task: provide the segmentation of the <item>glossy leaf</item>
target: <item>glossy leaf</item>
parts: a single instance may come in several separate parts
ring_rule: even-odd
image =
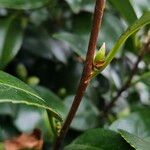
[[[141,18],[137,20],[129,27],[128,28],[120,37],[117,41],[116,43],[109,53],[106,58],[106,60],[102,68],[102,70],[110,63],[117,53],[120,48],[125,42],[128,38],[129,37],[134,33],[144,26],[150,23],[150,12],[146,12]]]
[[[44,136],[44,137],[48,137],[52,139],[52,132],[50,126],[49,128],[49,123],[47,114],[44,109],[44,111],[40,109],[36,109],[35,111],[34,107],[21,106],[18,111],[17,114],[17,115],[14,121],[15,126],[21,131],[26,132],[32,131],[36,128],[37,128],[41,129]],[[51,91],[44,87],[40,86],[36,86],[35,88],[34,86],[35,91],[44,99],[46,103],[54,109],[56,109],[59,114],[63,117],[63,120],[66,116],[66,110],[67,110],[59,97]],[[30,125],[29,123],[30,121]]]
[[[53,109],[53,107],[47,104],[44,100],[44,99],[39,96],[34,90],[24,83],[18,79],[8,74],[1,71],[0,72],[0,103],[7,103],[20,104],[24,104],[34,106],[41,108],[43,108],[49,110],[53,115],[59,119],[62,119],[60,115],[57,111],[58,110]]]
[[[18,51],[19,51],[22,44],[23,38],[23,28],[21,24],[21,20],[20,19],[16,19],[16,16],[12,16],[8,18],[4,18],[0,20],[0,68],[3,68],[8,62],[14,58]]]
[[[150,136],[150,111],[148,109],[142,110],[137,111],[139,112],[135,112],[124,118],[120,119],[116,120],[118,121],[113,122],[111,126],[110,125],[110,129],[115,130],[113,131],[118,131],[120,129],[127,131],[134,134],[135,135],[136,135],[143,138],[146,137]]]
[[[94,8],[94,1],[88,0],[65,0],[69,5],[74,13],[78,13],[82,10],[86,10],[87,11],[92,12]]]
[[[88,15],[87,17],[85,14],[83,22],[83,18],[78,17],[78,22],[82,22],[82,24],[77,22],[74,28],[75,28],[74,30],[79,34],[75,34],[67,32],[62,32],[54,34],[54,38],[55,38],[64,42],[67,43],[71,50],[73,51],[84,58],[85,58],[88,45],[89,35],[89,31],[91,28],[91,24],[88,20],[92,17]],[[119,19],[115,16],[112,15],[108,13],[105,13],[102,26],[100,33],[100,37],[98,40],[98,46],[100,47],[104,41],[106,44],[106,49],[110,49],[114,44],[119,37],[123,31],[123,26]],[[84,29],[84,32],[83,32],[79,30]],[[114,28],[115,25],[118,28]],[[88,18],[88,19],[85,18],[89,17]]]
[[[33,9],[41,7],[45,5],[50,1],[48,0],[32,0],[28,1],[24,0],[0,0],[0,7],[14,9]]]
[[[149,2],[149,0],[141,0],[143,1],[139,0],[130,0],[131,3],[138,17],[142,17],[140,16],[144,13],[142,12],[149,11],[150,11]]]
[[[65,150],[69,150],[69,147],[74,147],[74,145],[81,145],[85,147],[86,146],[88,146],[96,148],[102,150],[100,149],[107,150],[132,150],[132,149],[122,138],[118,133],[108,130],[100,129],[93,129],[91,130],[90,130],[86,132],[73,141],[70,145],[65,148]]]
[[[65,32],[60,32],[62,33],[58,33],[53,35],[54,37],[55,38],[56,38],[65,42],[69,45],[69,47],[79,55],[83,57],[84,57],[86,53],[88,37],[84,36],[82,36],[78,35]]]
[[[138,137],[126,131],[122,130],[119,131],[122,137],[133,147],[137,150],[149,150],[150,148],[150,142],[149,142],[145,140],[140,137]]]
[[[77,130],[82,131],[93,128],[99,125],[100,124],[98,119],[99,117],[99,112],[95,106],[90,102],[90,100],[85,97],[84,96],[83,100],[80,105],[79,110],[78,110],[76,115],[73,121],[72,122],[71,126],[72,128]],[[68,96],[65,100],[64,102],[67,110],[69,111],[69,109],[74,98],[74,96]],[[90,119],[90,124],[89,122]]]
[[[35,28],[35,29],[31,31],[32,30],[27,31],[31,34],[27,35],[27,36],[24,41],[23,46],[24,49],[33,54],[44,58],[49,60],[54,58],[64,63],[68,62],[67,61],[67,57],[66,57],[68,54],[68,47],[64,44],[58,40],[52,39],[48,33],[41,29],[41,30]]]
[[[67,110],[66,106],[65,106],[60,98],[54,93],[48,89],[44,87],[40,86],[36,86],[38,87],[35,87],[35,89],[40,96],[44,99],[46,103],[54,109],[57,110],[58,113],[62,115],[61,116],[63,117],[63,119],[65,118],[67,114]]]
[[[129,24],[132,24],[135,20],[136,22],[137,17],[135,12],[130,2],[130,0],[126,0],[122,1],[118,0],[109,0],[112,4],[119,12],[125,19]]]
[[[110,50],[112,48],[119,37],[123,32],[125,30],[124,27],[125,29],[124,25],[119,18],[107,12],[104,15],[103,22],[101,27],[99,39],[98,40],[98,44],[102,44],[104,41],[106,44],[106,49]]]

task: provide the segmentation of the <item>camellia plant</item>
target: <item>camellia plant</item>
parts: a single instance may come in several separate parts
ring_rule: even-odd
[[[67,150],[130,150],[134,149],[139,150],[150,150],[150,144],[150,65],[150,13],[149,8],[150,4],[149,0],[125,0],[123,1],[117,0],[31,0],[0,0],[0,101],[0,150],[19,150],[23,149],[48,150],[58,150],[62,149]]]

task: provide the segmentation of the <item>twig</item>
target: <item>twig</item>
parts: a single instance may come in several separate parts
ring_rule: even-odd
[[[92,71],[93,61],[95,51],[98,37],[99,29],[101,25],[103,13],[105,5],[105,0],[97,0],[96,2],[94,14],[93,24],[90,38],[89,43],[88,49],[86,57],[86,59],[82,75],[77,91],[73,102],[69,113],[66,119],[66,120],[63,125],[59,135],[56,140],[56,142],[54,146],[54,150],[59,150],[61,146],[63,139],[64,139],[67,132],[74,117],[76,113],[82,99],[85,91],[89,83]]]
[[[103,115],[106,116],[107,116],[108,113],[114,105],[118,99],[122,94],[123,92],[127,90],[130,86],[132,80],[138,69],[138,66],[142,59],[145,53],[149,51],[150,49],[150,41],[149,41],[145,44],[144,45],[142,49],[141,49],[136,62],[135,63],[132,70],[131,71],[131,72],[128,79],[127,80],[117,93],[115,97],[113,97],[111,101],[104,109]]]

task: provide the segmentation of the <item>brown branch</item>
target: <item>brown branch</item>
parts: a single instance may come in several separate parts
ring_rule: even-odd
[[[98,37],[99,29],[101,25],[103,13],[105,5],[105,0],[97,0],[96,2],[94,14],[93,24],[90,38],[89,43],[88,49],[86,57],[86,59],[82,75],[77,91],[69,113],[66,119],[66,120],[63,125],[59,135],[56,140],[56,142],[54,146],[54,150],[59,150],[61,146],[63,139],[64,139],[67,132],[74,117],[76,113],[82,99],[85,91],[89,83],[92,70],[93,63],[93,59],[96,47]]]
[[[103,115],[106,116],[107,116],[107,115],[118,99],[122,94],[123,92],[127,90],[130,86],[132,80],[138,69],[138,66],[141,61],[143,57],[146,52],[150,51],[150,41],[149,41],[145,44],[144,45],[140,51],[139,55],[138,56],[137,60],[134,65],[129,76],[127,80],[121,88],[117,93],[115,97],[113,97],[110,103],[104,108]]]

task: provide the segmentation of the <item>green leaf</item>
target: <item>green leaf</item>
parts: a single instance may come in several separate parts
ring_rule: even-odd
[[[69,146],[66,146],[64,150],[104,150],[93,146],[84,145],[78,144],[73,144]]]
[[[137,17],[135,12],[130,2],[130,0],[126,0],[122,1],[118,0],[109,0],[112,4],[119,12],[125,19],[129,24],[131,24],[138,19],[137,18]]]
[[[37,28],[36,28],[28,30],[28,33],[25,39],[23,44],[23,48],[29,52],[34,54],[35,55],[42,57],[49,60],[50,59],[58,60],[64,63],[68,62],[67,61],[66,52],[67,54],[68,49],[69,48],[64,45],[66,44],[61,44],[63,43],[59,41],[50,37],[50,36],[45,30]]]
[[[61,32],[61,33],[54,34],[53,37],[57,39],[61,40],[65,42],[69,45],[71,49],[79,55],[83,57],[86,55],[86,51],[87,47],[88,37],[74,34],[69,33],[65,32]]]
[[[144,83],[150,87],[150,71],[148,72],[146,72],[138,77],[135,81],[132,82],[132,85],[134,85],[139,82],[143,82]]]
[[[94,1],[88,0],[64,0],[67,2],[74,13],[78,13],[82,10],[88,11],[91,12],[94,10]]]
[[[13,122],[13,118],[9,115],[0,115],[0,142],[1,142],[5,140],[10,139],[14,137],[15,137],[20,133],[14,125]]]
[[[34,88],[39,95],[44,99],[46,103],[54,109],[57,110],[58,113],[62,115],[61,116],[63,117],[64,120],[67,114],[67,109],[65,105],[64,105],[62,101],[58,96],[48,89],[44,87],[40,86],[37,86]]]
[[[91,130],[90,130],[86,132],[73,141],[70,145],[65,148],[65,150],[69,150],[69,147],[74,147],[74,145],[82,145],[83,147],[88,146],[93,147],[98,149],[111,150],[109,149],[114,150],[132,150],[132,149],[122,138],[118,133],[108,130],[100,129],[93,129]],[[90,124],[90,119],[89,122]]]
[[[84,58],[85,58],[88,45],[89,35],[89,29],[91,28],[91,24],[89,20],[92,16],[88,15],[89,16],[85,15],[83,16],[78,18],[76,23],[72,23],[74,24],[73,30],[74,28],[74,33],[62,32],[54,34],[53,37],[66,43],[67,43],[71,50],[78,54],[80,56]],[[100,35],[101,35],[98,41],[98,46],[102,45],[103,42],[107,43],[106,44],[106,48],[109,49],[112,47],[123,31],[123,25],[117,17],[111,14],[107,13],[105,13],[103,20],[102,29],[101,27]],[[81,30],[84,29],[84,31],[83,32],[79,31]],[[118,28],[114,28],[115,25]],[[82,24],[80,23],[81,21],[82,23]]]
[[[62,120],[62,118],[60,114],[51,106],[46,103],[43,98],[42,98],[30,87],[18,79],[4,72],[0,71],[0,103],[7,103],[20,104],[24,104],[34,106],[41,108],[47,109],[48,110],[56,117],[61,120]]]
[[[13,123],[18,130],[22,132],[32,132],[35,128],[39,128],[41,131],[44,139],[47,139],[52,138],[49,140],[52,140],[53,133],[52,132],[49,121],[48,115],[46,111],[47,110],[45,110],[38,108],[35,109],[35,107],[31,107],[30,105],[30,107],[26,105],[17,105],[17,111],[16,115],[13,120]],[[13,105],[12,103],[11,105]]]
[[[92,13],[82,12],[81,11],[79,15],[74,15],[72,21],[72,32],[78,35],[84,34],[88,35],[90,30],[91,30],[92,22]]]
[[[2,103],[4,104],[0,104],[0,115],[6,115],[14,117],[16,114],[16,107],[14,104],[13,106],[7,103]]]
[[[4,18],[0,20],[0,52],[0,68],[3,68],[8,62],[12,60],[15,56],[19,50],[22,44],[23,38],[23,28],[21,24],[21,19],[17,19],[15,15],[8,18]]]
[[[82,101],[75,117],[73,121],[72,122],[71,126],[72,128],[77,130],[82,131],[93,128],[99,125],[100,124],[98,119],[99,117],[99,112],[95,106],[90,102],[90,100],[85,97],[84,97]],[[65,100],[64,102],[67,110],[68,110],[69,113],[69,109],[74,98],[74,96],[68,96]],[[91,121],[89,124],[89,120]]]
[[[110,63],[117,53],[119,49],[125,42],[128,38],[129,37],[134,33],[140,29],[141,27],[145,26],[145,25],[150,23],[150,12],[146,12],[141,18],[137,20],[129,27],[128,28],[120,37],[117,41],[113,48],[111,50],[106,58],[106,60],[102,68],[102,70]]]
[[[39,128],[41,129],[44,136],[45,137],[49,137],[51,134],[51,140],[52,138],[52,133],[50,132],[51,130],[49,126],[49,122],[47,118],[47,114],[44,109],[44,111],[40,109],[36,109],[36,111],[33,107],[21,106],[18,111],[17,113],[17,117],[15,118],[14,123],[19,130],[24,132],[28,132],[33,130],[35,128]],[[61,115],[63,119],[66,117],[67,113],[66,111],[67,109],[60,98],[55,94],[51,91],[44,87],[40,86],[35,86],[34,88],[37,93],[44,99],[46,103],[54,109],[57,110],[58,113],[61,114]],[[30,123],[30,124],[28,123],[29,121]],[[25,120],[27,121],[24,121]]]
[[[138,17],[142,17],[140,16],[144,13],[142,12],[149,11],[150,11],[149,2],[149,0],[141,0],[143,1],[139,0],[130,0],[131,3]]]
[[[0,7],[14,9],[33,9],[41,7],[47,4],[50,0],[29,0],[31,1],[23,0],[0,0]]]
[[[102,44],[104,41],[106,44],[106,49],[108,49],[108,50],[112,48],[112,47],[115,43],[116,41],[123,32],[124,30],[124,25],[119,18],[114,15],[113,15],[106,11],[106,13],[104,15],[103,22],[101,27],[100,34],[98,41],[98,44]]]
[[[18,105],[18,108],[16,116],[14,120],[14,124],[17,128],[18,129],[20,130],[18,131],[26,132],[30,132],[34,130],[34,129],[38,127],[38,124],[44,120],[42,117],[44,112],[44,111],[40,109],[36,109],[36,111],[34,107],[29,107],[25,105]]]
[[[114,121],[110,127],[111,130],[118,131],[120,129],[125,130],[131,133],[133,133],[133,134],[143,138],[150,136],[150,113],[149,109],[142,109],[144,110],[140,110],[136,112],[132,113],[128,116],[124,118],[116,120],[115,123]]]
[[[150,148],[150,142],[149,142],[145,140],[130,133],[126,131],[122,130],[119,131],[122,137],[133,147],[137,150],[149,150]]]

